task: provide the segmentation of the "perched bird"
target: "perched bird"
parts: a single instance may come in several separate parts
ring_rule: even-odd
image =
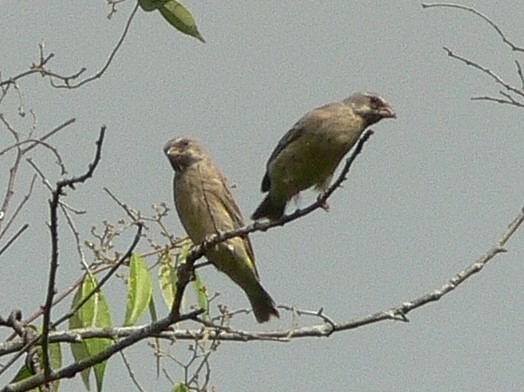
[[[301,118],[282,138],[268,160],[266,167],[266,172],[262,181],[261,190],[268,193],[259,206],[252,215],[252,219],[256,220],[265,218],[276,220],[283,216],[287,202],[301,191],[315,186],[316,190],[323,192],[328,188],[335,170],[342,158],[356,143],[366,128],[384,118],[395,118],[396,115],[389,103],[378,95],[365,92],[358,92],[340,102],[331,103],[313,110]]]
[[[176,138],[166,143],[164,150],[175,172],[174,183],[174,196],[175,204],[180,220],[193,243],[199,244],[212,235],[236,229],[244,226],[242,215],[227,186],[224,178],[211,160],[207,152],[201,147],[197,141],[189,138]],[[246,235],[241,237],[236,237],[218,244],[206,252],[207,259],[218,269],[226,274],[246,292],[256,318],[259,323],[268,321],[271,316],[279,317],[274,301],[261,285],[255,263],[254,253],[249,239]]]

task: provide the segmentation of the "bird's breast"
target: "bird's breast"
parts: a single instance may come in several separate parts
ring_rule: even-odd
[[[187,172],[175,179],[174,185],[175,205],[181,222],[187,233],[194,243],[200,243],[208,236],[216,232],[204,192],[204,188],[202,183],[197,176],[190,172]]]
[[[315,185],[323,184],[332,174],[343,157],[357,141],[362,132],[351,132],[340,128],[325,126],[310,132],[306,132],[287,146],[282,151],[271,164],[268,170],[272,186],[276,187],[275,192],[284,194],[288,197]]]

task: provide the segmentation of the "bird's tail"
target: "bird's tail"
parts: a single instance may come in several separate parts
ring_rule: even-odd
[[[253,310],[255,317],[259,323],[267,322],[273,316],[279,318],[279,313],[272,298],[259,282],[257,282],[257,285],[250,287],[250,289],[246,291],[248,298]]]
[[[268,194],[263,200],[251,217],[254,220],[262,219],[267,218],[273,221],[280,219],[284,214],[285,209],[286,205],[286,200],[283,204],[277,202]]]

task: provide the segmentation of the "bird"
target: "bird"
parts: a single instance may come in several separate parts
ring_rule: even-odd
[[[317,191],[324,192],[328,189],[334,172],[344,156],[356,143],[366,128],[385,118],[396,118],[396,113],[385,99],[376,94],[368,92],[358,92],[338,102],[331,103],[314,109],[303,116],[295,124],[280,140],[266,164],[266,172],[261,183],[261,192],[269,192],[251,216],[253,220],[267,219],[275,221],[281,218],[284,214],[287,203],[300,192],[314,186]]]
[[[239,208],[232,195],[222,174],[212,161],[207,151],[194,139],[186,137],[179,137],[168,141],[165,145],[164,151],[175,172],[173,184],[175,206],[180,220],[192,242],[198,245],[213,235],[237,229],[244,226],[243,218]],[[261,284],[256,266],[252,245],[248,236],[244,235],[226,240],[205,251],[206,258],[220,271],[226,274],[246,293],[257,321],[261,323],[268,321],[273,316],[278,318],[279,314],[271,297]]]

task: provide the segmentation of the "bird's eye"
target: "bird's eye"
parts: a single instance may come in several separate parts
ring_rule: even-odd
[[[187,147],[189,144],[189,140],[187,139],[182,139],[179,141],[179,145],[182,147]]]
[[[382,102],[382,101],[379,97],[373,96],[370,97],[370,102],[373,107],[378,107],[383,105]]]

